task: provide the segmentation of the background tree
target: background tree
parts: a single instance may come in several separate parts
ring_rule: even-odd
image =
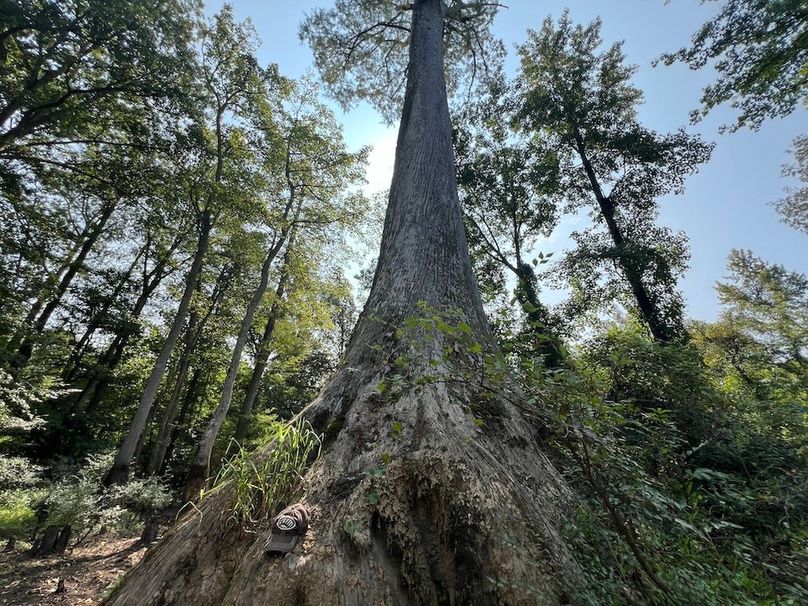
[[[558,333],[559,326],[539,297],[539,284],[534,268],[540,259],[532,256],[537,238],[550,235],[558,221],[559,179],[558,157],[553,151],[545,149],[538,139],[519,138],[508,130],[505,105],[496,101],[504,94],[505,82],[492,82],[490,95],[480,102],[478,111],[466,115],[462,127],[456,128],[454,137],[457,159],[458,181],[471,251],[478,275],[490,267],[491,274],[484,277],[482,281],[498,284],[500,294],[504,289],[503,269],[513,275],[516,280],[515,294],[527,319],[526,333],[533,342],[533,348],[549,367],[558,367],[563,357],[563,348]]]
[[[692,69],[699,69],[711,64],[718,73],[717,81],[705,88],[702,98],[702,109],[691,112],[692,119],[698,120],[719,104],[727,102],[741,113],[730,129],[735,130],[745,126],[756,130],[765,119],[790,114],[799,104],[808,102],[808,8],[802,0],[720,0],[721,4],[717,14],[693,35],[692,46],[662,56],[661,60],[668,65],[678,61],[684,62]]]
[[[562,160],[562,188],[567,194],[569,211],[590,207],[597,227],[572,235],[579,248],[565,259],[564,270],[578,295],[589,298],[584,307],[598,302],[598,294],[631,292],[634,307],[656,340],[669,341],[683,338],[681,298],[675,289],[677,277],[686,265],[684,239],[655,224],[658,198],[666,193],[682,191],[684,178],[709,158],[711,147],[682,131],[669,135],[659,135],[639,125],[635,110],[643,95],[629,81],[636,68],[626,66],[620,43],[598,53],[601,44],[599,20],[587,26],[574,26],[565,12],[556,26],[549,17],[539,31],[530,31],[528,42],[519,48],[522,64],[516,121],[522,129],[546,138]],[[599,282],[601,268],[614,269],[605,288]],[[605,224],[605,233],[597,228]]]
[[[277,208],[270,207],[268,226],[272,232],[260,270],[260,278],[245,310],[218,406],[208,423],[189,472],[187,495],[190,501],[197,495],[207,479],[210,468],[210,459],[214,444],[230,407],[241,358],[256,314],[268,287],[270,270],[284,248],[289,246],[291,237],[306,239],[310,230],[323,229],[327,224],[340,221],[345,229],[361,215],[361,198],[357,204],[357,196],[344,195],[362,176],[367,150],[361,150],[355,154],[346,151],[341,132],[335,122],[332,114],[321,105],[313,103],[311,91],[303,89],[290,95],[288,116],[278,116],[280,131],[276,145],[283,151],[280,157],[283,166],[275,172],[283,176],[285,188]]]
[[[766,343],[773,364],[790,368],[795,375],[802,374],[806,364],[805,356],[808,345],[808,325],[806,293],[808,289],[808,283],[805,276],[786,270],[783,266],[767,264],[748,251],[735,250],[731,253],[728,265],[733,283],[718,283],[719,300],[728,307],[727,313],[733,323],[757,341]]]
[[[803,135],[796,138],[793,143],[794,164],[790,164],[784,167],[783,172],[784,176],[795,177],[802,186],[787,188],[786,194],[782,199],[775,203],[775,207],[785,223],[798,230],[808,233],[808,136]]]
[[[188,73],[186,64],[193,63],[191,43],[194,32],[194,17],[200,5],[194,0],[111,2],[70,0],[58,3],[36,0],[6,1],[0,14],[0,57],[5,67],[0,83],[0,151],[4,158],[15,158],[17,153],[33,153],[47,163],[47,152],[86,142],[103,142],[111,120],[122,123],[119,102],[125,100],[135,116],[139,110],[150,113],[149,103],[157,103],[177,97]],[[46,156],[36,154],[37,149],[45,150]]]
[[[249,120],[258,110],[268,115],[264,106],[268,95],[280,85],[275,69],[261,69],[250,50],[254,45],[254,34],[247,26],[235,23],[231,7],[226,7],[214,19],[210,27],[203,31],[200,83],[200,94],[206,103],[204,119],[209,120],[195,133],[201,146],[202,181],[191,181],[188,196],[197,218],[198,241],[190,269],[186,275],[183,293],[167,336],[150,375],[128,433],[122,443],[113,466],[105,480],[108,484],[124,482],[127,477],[129,466],[148,420],[166,367],[185,323],[194,289],[210,243],[213,228],[218,220],[245,220],[255,204],[256,189],[262,186],[250,149],[245,147],[244,133],[239,121]],[[220,215],[232,212],[231,217]]]

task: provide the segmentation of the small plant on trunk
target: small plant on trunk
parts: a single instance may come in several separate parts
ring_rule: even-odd
[[[214,482],[211,490],[202,493],[202,498],[219,490],[225,483],[232,483],[233,499],[231,518],[244,531],[259,523],[288,501],[309,465],[320,455],[321,438],[307,421],[299,420],[293,424],[277,422],[270,436],[274,445],[268,454],[256,458],[236,444],[237,453],[225,462]]]

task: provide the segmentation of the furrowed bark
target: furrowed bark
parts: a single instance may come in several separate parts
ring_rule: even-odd
[[[268,557],[262,553],[268,521],[251,533],[240,532],[230,517],[234,489],[228,482],[198,505],[200,514],[190,514],[173,527],[110,599],[109,604],[218,604],[261,605],[370,604],[466,604],[553,605],[570,603],[567,589],[581,584],[558,528],[569,497],[566,487],[540,449],[528,424],[508,398],[485,397],[475,385],[459,385],[450,378],[469,356],[443,357],[449,339],[438,331],[421,331],[422,343],[399,332],[406,318],[422,315],[424,306],[461,317],[477,340],[490,351],[494,346],[469,261],[454,175],[450,126],[443,71],[444,4],[439,0],[417,0],[413,4],[407,90],[379,262],[371,293],[341,367],[317,398],[300,413],[324,434],[324,452],[304,477],[294,498],[309,506],[312,521],[304,541],[285,557]],[[396,356],[413,382],[395,397],[384,397],[378,385],[392,373]],[[255,457],[260,460],[274,447],[269,445]],[[489,420],[479,428],[478,414]]]

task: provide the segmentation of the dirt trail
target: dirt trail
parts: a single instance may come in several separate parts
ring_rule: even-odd
[[[124,573],[140,561],[145,551],[136,538],[100,537],[65,553],[62,557],[32,559],[20,552],[0,553],[0,606],[49,606],[53,605],[68,606],[94,606],[100,603],[105,591]],[[56,593],[60,578],[64,580],[64,592]]]

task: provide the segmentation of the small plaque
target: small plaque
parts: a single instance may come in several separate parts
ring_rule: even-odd
[[[271,531],[264,548],[265,553],[287,553],[293,550],[308,529],[309,517],[308,509],[303,504],[296,504],[286,508],[277,515],[273,523]]]

